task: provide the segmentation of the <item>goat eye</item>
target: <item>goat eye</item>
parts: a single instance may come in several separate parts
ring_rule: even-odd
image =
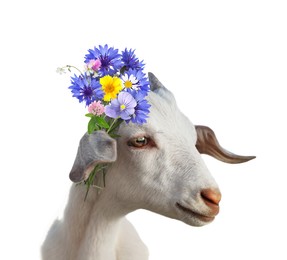
[[[146,146],[148,143],[148,138],[144,137],[140,137],[133,139],[129,140],[128,145],[131,146],[138,148],[140,148]]]

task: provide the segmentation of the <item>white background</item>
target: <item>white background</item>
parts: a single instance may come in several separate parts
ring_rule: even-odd
[[[126,1],[47,1],[2,1],[0,5],[0,63],[1,87],[0,116],[1,124],[0,147],[1,151],[0,222],[0,259],[39,259],[39,248],[53,220],[61,214],[66,202],[70,183],[68,177],[80,138],[86,129],[85,108],[72,97],[68,88],[70,82],[69,75],[58,75],[55,71],[58,66],[69,64],[81,66],[88,49],[105,43],[120,49],[126,47],[136,49],[137,56],[146,61],[146,71],[152,71],[174,94],[180,107],[194,124],[204,124],[212,127],[223,146],[237,154],[258,156],[255,160],[242,165],[227,165],[204,155],[206,163],[216,179],[223,195],[220,214],[212,224],[199,228],[190,227],[178,221],[140,210],[128,216],[149,248],[151,260],[166,259],[222,259],[273,259],[280,260],[287,259],[286,244],[287,225],[286,188],[286,113],[287,25],[287,15],[286,1],[271,0],[211,1]]]

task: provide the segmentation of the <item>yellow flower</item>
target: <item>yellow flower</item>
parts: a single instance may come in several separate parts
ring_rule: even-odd
[[[100,84],[102,85],[102,89],[104,93],[104,97],[103,100],[105,101],[109,101],[112,99],[116,98],[118,93],[122,90],[122,82],[120,78],[116,77],[112,77],[109,75],[107,75],[101,78],[100,79]]]

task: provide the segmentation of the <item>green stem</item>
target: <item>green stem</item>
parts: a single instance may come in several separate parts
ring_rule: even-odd
[[[70,68],[72,68],[76,70],[81,74],[83,74],[77,67],[70,65],[66,65],[65,68],[66,66],[69,70],[70,72]]]
[[[94,168],[91,172],[87,180],[84,182],[87,187],[86,193],[85,196],[84,201],[86,201],[88,194],[89,191],[91,187],[95,187],[97,190],[101,190],[104,188],[99,186],[98,186],[94,184],[94,181],[97,173],[101,171],[102,171],[103,175],[103,180],[104,186],[105,188],[105,181],[106,169],[107,165],[105,164],[99,164],[94,167]]]
[[[109,128],[108,127],[107,133],[109,133],[113,126],[116,122],[118,119],[117,117],[116,119],[114,119],[112,123]]]
[[[96,185],[93,185],[91,186],[97,189],[102,190],[104,188]]]

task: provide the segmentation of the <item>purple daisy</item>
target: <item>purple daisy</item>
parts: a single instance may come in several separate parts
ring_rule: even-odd
[[[123,51],[122,52],[122,57],[123,65],[126,71],[127,70],[132,69],[139,70],[143,70],[145,65],[143,62],[144,61],[139,61],[139,60],[134,53],[136,51],[131,49],[129,51],[127,48]]]
[[[148,115],[150,111],[149,110],[149,109],[151,106],[145,98],[145,93],[141,92],[133,92],[133,96],[137,103],[136,108],[135,106],[135,111],[132,116],[131,119],[132,122],[136,124],[143,124],[147,122]]]
[[[99,75],[103,76],[108,75],[113,75],[117,73],[123,65],[122,61],[121,60],[121,54],[118,53],[118,49],[115,49],[112,47],[109,48],[107,44],[103,46],[100,45],[99,48],[94,47],[94,49],[89,49],[88,52],[90,53],[85,56],[85,63],[89,63],[91,59],[92,60],[96,60],[98,59],[100,61],[101,65],[98,71]]]
[[[100,83],[94,78],[84,75],[76,76],[72,77],[71,76],[71,81],[72,85],[69,88],[73,94],[73,97],[75,97],[80,101],[78,102],[82,102],[84,101],[87,106],[91,104],[93,101],[102,99],[104,95],[103,91],[102,91]]]

